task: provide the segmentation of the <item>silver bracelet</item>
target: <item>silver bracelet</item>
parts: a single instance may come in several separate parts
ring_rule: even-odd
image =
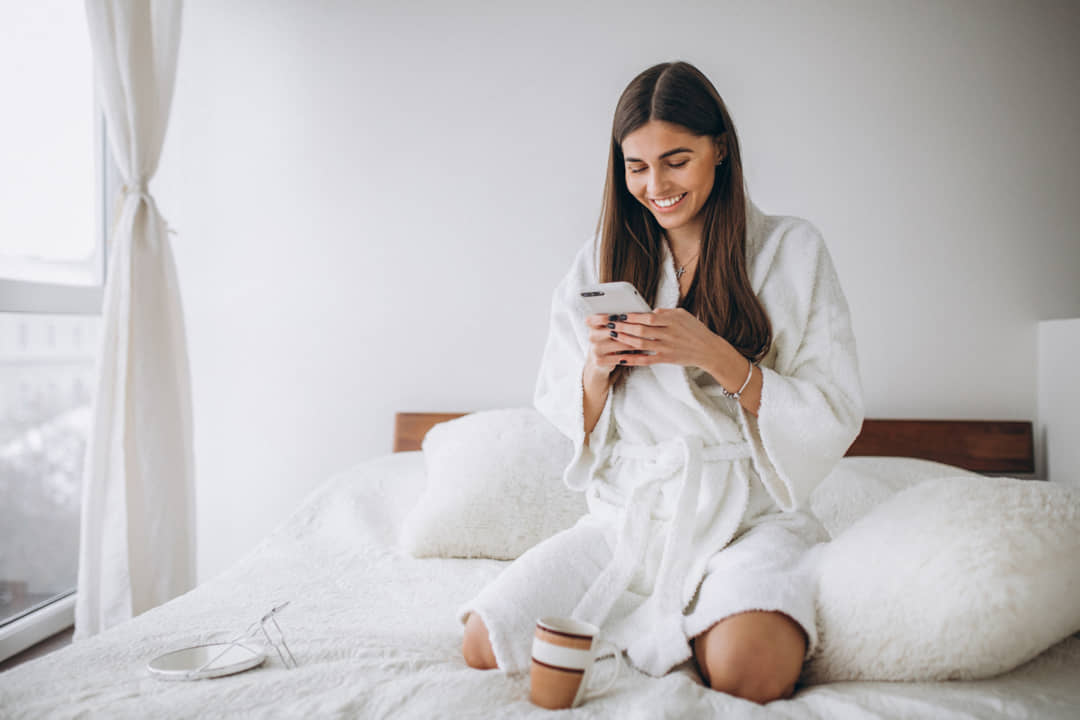
[[[739,400],[742,392],[746,389],[752,377],[753,371],[755,364],[750,360],[750,365],[747,377],[740,389],[734,393],[727,391],[721,384],[720,387],[721,391],[725,397],[727,397]]]

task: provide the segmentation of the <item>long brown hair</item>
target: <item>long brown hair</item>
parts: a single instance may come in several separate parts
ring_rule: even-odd
[[[604,195],[597,231],[600,241],[599,273],[601,282],[625,280],[633,284],[651,306],[655,307],[663,255],[663,231],[653,216],[627,189],[622,142],[626,136],[650,121],[657,120],[677,124],[697,136],[723,137],[727,151],[725,161],[716,166],[713,188],[702,210],[705,214],[704,234],[694,279],[681,305],[752,361],[759,361],[768,351],[772,341],[771,322],[751,287],[746,268],[746,197],[739,145],[733,124],[722,98],[708,79],[697,68],[683,61],[654,65],[635,77],[623,92],[615,110]],[[619,383],[632,368],[617,366],[612,373],[613,383]]]

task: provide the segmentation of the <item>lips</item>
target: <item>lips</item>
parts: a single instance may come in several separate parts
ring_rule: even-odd
[[[649,199],[650,204],[657,212],[670,212],[678,208],[685,199],[688,193],[685,192],[679,195],[658,199],[666,204],[665,205],[660,205],[657,199]],[[677,198],[676,202],[669,204],[667,204],[673,198]]]

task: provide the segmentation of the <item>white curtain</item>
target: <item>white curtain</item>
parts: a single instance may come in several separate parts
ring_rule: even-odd
[[[85,459],[75,638],[86,638],[160,604],[195,586],[194,481],[189,367],[179,289],[167,228],[147,185],[156,172],[169,117],[178,54],[182,4],[180,0],[87,0],[86,5],[97,85],[106,120],[111,153],[125,186],[111,232],[98,382],[94,405],[94,419]]]

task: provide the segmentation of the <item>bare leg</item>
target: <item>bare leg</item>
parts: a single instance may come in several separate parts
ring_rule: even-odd
[[[694,655],[706,684],[713,689],[762,704],[792,695],[800,673],[807,643],[805,631],[788,616],[779,612],[751,611],[725,618],[694,639]]]
[[[462,651],[465,661],[470,667],[478,669],[495,669],[497,665],[490,642],[487,629],[477,613],[470,613],[466,622],[462,647]]]

